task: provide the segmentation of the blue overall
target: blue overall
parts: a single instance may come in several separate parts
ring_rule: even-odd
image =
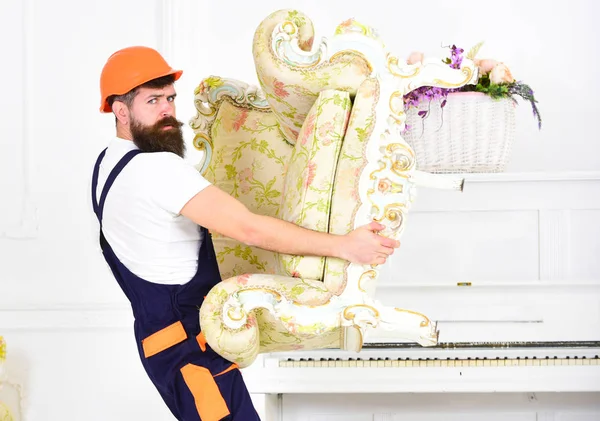
[[[246,421],[259,420],[240,372],[235,365],[220,356],[207,345],[200,330],[199,309],[207,293],[221,279],[211,238],[206,228],[201,227],[203,239],[198,256],[198,271],[188,283],[181,285],[160,284],[147,281],[135,275],[120,262],[102,233],[102,215],[105,202],[111,187],[124,167],[141,151],[137,150],[131,151],[122,158],[109,175],[98,202],[96,193],[98,181],[99,168],[106,149],[99,156],[94,169],[92,181],[92,193],[93,207],[100,224],[100,243],[103,254],[118,283],[130,302],[135,320],[134,331],[140,357],[146,372],[176,419],[188,421],[212,421],[227,420]]]

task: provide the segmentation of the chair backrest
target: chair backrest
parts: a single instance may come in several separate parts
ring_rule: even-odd
[[[270,216],[279,217],[285,171],[294,147],[282,136],[276,119],[267,102],[262,99],[256,88],[240,81],[216,77],[207,77],[196,89],[195,101],[197,113],[190,123],[195,133],[194,143],[197,149],[204,151],[204,160],[197,166],[202,174],[212,183],[239,200],[253,212]],[[260,248],[248,246],[213,231],[213,241],[223,279],[247,273],[276,274],[279,264],[276,254]]]

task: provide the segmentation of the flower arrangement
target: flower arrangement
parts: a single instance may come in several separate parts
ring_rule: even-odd
[[[405,110],[419,106],[422,102],[427,101],[439,100],[442,109],[446,104],[448,94],[455,92],[479,92],[487,95],[494,99],[510,98],[517,104],[516,95],[531,103],[533,114],[537,119],[539,129],[541,129],[541,116],[536,105],[537,101],[534,96],[533,90],[526,84],[514,79],[509,69],[504,63],[491,59],[474,59],[483,43],[479,43],[470,50],[466,57],[472,60],[479,69],[479,76],[477,85],[466,85],[460,88],[444,88],[425,86],[415,89],[403,97]],[[450,57],[443,59],[444,63],[455,69],[459,69],[463,60],[463,49],[453,44],[450,48]],[[412,65],[423,61],[424,55],[420,52],[412,52],[407,60],[407,64]],[[422,118],[428,117],[429,111],[422,110],[417,113]],[[410,126],[405,129],[410,131]]]

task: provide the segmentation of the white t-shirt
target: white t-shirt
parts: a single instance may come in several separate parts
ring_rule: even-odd
[[[115,180],[106,198],[103,214],[103,232],[112,249],[121,262],[132,272],[143,279],[152,282],[166,284],[185,284],[196,274],[199,247],[202,240],[199,226],[179,213],[186,203],[202,190],[210,184],[195,168],[173,153],[156,152],[139,154],[128,163]],[[114,167],[126,153],[138,147],[131,141],[115,137],[110,143],[100,166],[97,193],[98,202],[107,177]]]

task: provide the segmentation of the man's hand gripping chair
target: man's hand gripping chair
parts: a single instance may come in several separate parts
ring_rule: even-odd
[[[459,87],[477,80],[476,66],[465,58],[460,69],[452,69],[439,60],[408,66],[389,53],[373,30],[352,20],[341,23],[333,37],[313,48],[313,27],[308,17],[297,11],[281,10],[267,17],[258,27],[253,41],[253,54],[261,89],[236,80],[212,76],[203,80],[196,91],[195,102],[197,113],[191,124],[196,134],[194,146],[205,151],[205,158],[198,168],[212,183],[241,200],[251,211],[280,218],[314,230],[336,234],[345,234],[374,220],[387,226],[381,235],[399,239],[418,185],[461,190],[463,179],[423,173],[416,170],[414,152],[400,135],[404,128],[403,95],[420,86]],[[424,346],[436,345],[438,337],[436,323],[417,311],[387,306],[373,299],[378,275],[377,267],[359,265],[335,258],[284,255],[248,246],[212,232],[223,281],[211,290],[200,310],[201,325],[208,344],[219,354],[242,367],[250,365],[260,353],[305,349],[332,348],[360,351],[368,329],[376,327],[393,333],[397,339],[414,341]]]

